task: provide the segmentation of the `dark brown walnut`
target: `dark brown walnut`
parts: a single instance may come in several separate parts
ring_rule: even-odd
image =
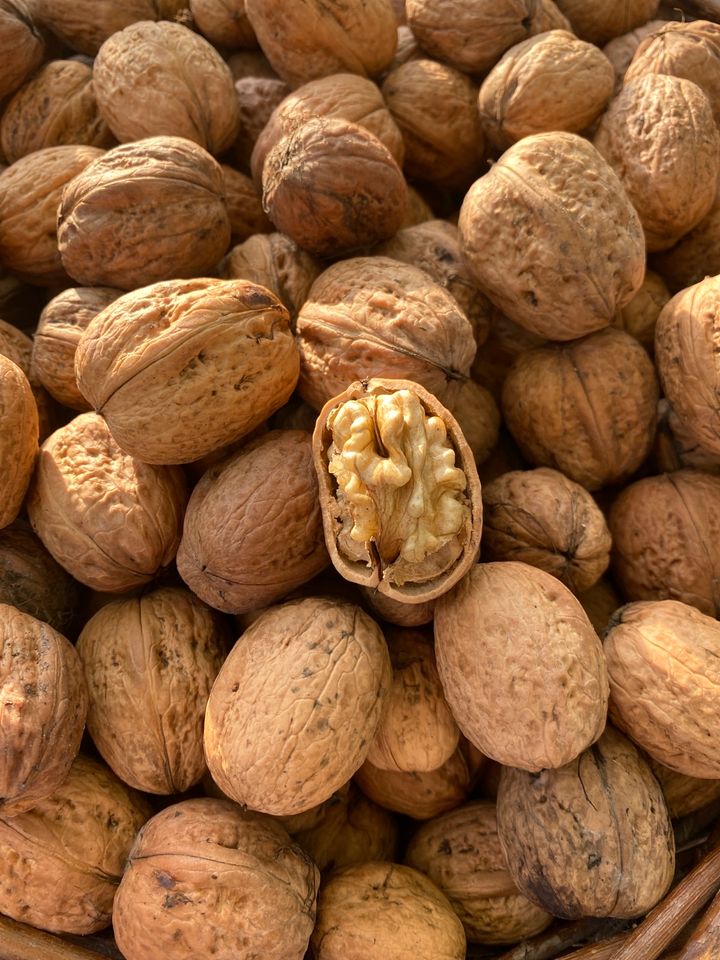
[[[215,608],[230,613],[243,613],[272,604],[312,578],[329,564],[323,534],[322,519],[312,458],[311,435],[303,430],[272,430],[206,472],[193,491],[185,516],[183,537],[177,555],[178,571],[189,587],[202,599]]]
[[[28,512],[33,528],[53,557],[78,581],[97,590],[117,593],[148,583],[159,570],[172,562],[180,540],[182,521],[187,495],[183,475],[178,468],[146,465],[124,453],[113,439],[104,420],[93,412],[80,415],[56,432],[42,445],[27,503]]]
[[[79,389],[106,420],[119,446],[147,463],[180,463],[196,460],[247,435],[288,399],[297,381],[299,361],[286,310],[270,290],[249,282],[202,279],[162,282],[122,296],[98,314],[82,335],[76,352],[76,371]]]
[[[0,463],[4,464],[0,477],[0,530],[12,523],[20,512],[32,475],[38,447],[38,417],[37,408],[29,382],[20,368],[0,353],[0,420],[2,427],[0,434]]]
[[[614,92],[618,94],[623,84],[624,76],[641,42],[666,25],[667,21],[658,19],[648,21],[635,29],[611,39],[603,48],[603,52],[611,63],[613,67],[615,76]]]
[[[583,0],[556,0],[557,5],[569,20],[573,30],[578,36],[595,44],[604,44],[613,37],[617,37],[643,25],[657,14],[660,0],[595,0],[590,6]]]
[[[299,390],[305,401],[318,410],[355,380],[370,376],[392,377],[417,382],[442,400],[450,382],[468,377],[476,348],[471,325],[453,297],[419,268],[387,257],[354,257],[333,264],[314,282],[299,313],[297,323],[297,341],[301,359]]]
[[[427,602],[447,592],[477,560],[482,526],[482,504],[475,460],[454,418],[435,397],[415,382],[377,378],[351,384],[343,393],[329,401],[320,412],[313,437],[313,453],[326,543],[333,564],[344,578],[404,602]]]
[[[658,404],[658,422],[654,448],[654,461],[658,470],[667,473],[687,468],[699,470],[711,474],[720,474],[720,454],[710,453],[700,445],[694,436],[680,420],[665,399],[661,399]]]
[[[0,51],[3,67],[0,83],[0,99],[5,98],[19,87],[42,61],[45,49],[44,41],[29,7],[23,0],[0,0]]]
[[[670,294],[662,278],[651,270],[646,270],[645,278],[641,287],[631,301],[619,311],[613,322],[613,326],[630,334],[636,339],[652,354],[654,350],[655,331],[657,320],[661,311],[670,299]]]
[[[390,597],[376,589],[360,586],[359,589],[365,603],[373,614],[391,624],[404,627],[418,627],[429,623],[433,620],[435,600],[431,600],[420,603],[404,603]]]
[[[189,0],[189,7],[196,29],[211,43],[216,47],[232,50],[257,47],[257,39],[248,19],[245,9],[245,0]]]
[[[557,917],[572,918],[593,916],[631,918],[645,914],[664,896],[672,880],[674,869],[674,843],[670,820],[660,787],[646,762],[630,742],[609,727],[600,741],[566,766],[533,774],[508,768],[502,771],[497,810],[499,836],[510,873],[518,887],[530,900]]]
[[[592,145],[575,134],[559,132],[528,136],[505,152],[488,173],[475,182],[466,195],[460,211],[459,226],[464,256],[478,285],[507,317],[535,334],[555,340],[570,340],[610,325],[617,310],[631,300],[642,283],[645,266],[645,245],[641,222],[615,172]]]
[[[88,701],[80,660],[75,649],[67,639],[47,624],[12,606],[0,602],[0,698],[2,702],[0,742],[0,822],[31,809],[55,791],[65,779],[78,752],[84,728]]]
[[[671,249],[653,255],[650,262],[652,267],[661,275],[671,292],[676,293],[720,272],[720,193],[718,193],[709,212],[697,226],[683,237]]]
[[[599,636],[603,637],[611,616],[622,604],[622,600],[611,581],[604,577],[591,587],[577,595],[591,623]]]
[[[501,421],[499,409],[489,390],[472,380],[457,380],[451,382],[443,396],[444,403],[456,419],[478,465],[484,462],[490,455],[498,440]]]
[[[78,755],[61,785],[49,796],[35,805],[32,810],[10,818],[0,815],[0,841],[3,851],[0,873],[0,909],[5,915],[48,931],[60,933],[87,934],[102,930],[110,924],[114,897],[136,834],[151,813],[146,801],[119,781],[105,765]]]
[[[205,754],[211,775],[228,797],[253,809],[278,815],[302,812],[330,797],[363,763],[380,719],[391,681],[391,667],[385,641],[378,625],[355,604],[319,598],[289,602],[269,609],[246,630],[223,665],[210,694],[205,721]]]
[[[4,153],[10,163],[36,150],[64,144],[83,144],[103,148],[111,147],[116,142],[99,112],[94,92],[92,67],[77,60],[56,60],[45,64],[31,79],[20,88],[9,102],[0,120],[0,142]]]
[[[262,207],[262,200],[251,178],[229,166],[222,164],[224,179],[224,195],[229,215],[231,231],[231,244],[238,244],[255,234],[271,232],[273,228]]]
[[[244,50],[230,54],[226,61],[236,81],[248,77],[253,77],[273,79],[279,79],[277,74],[264,54],[261,50],[255,49],[251,50]]]
[[[391,236],[401,227],[407,198],[407,188],[402,172],[384,144],[362,126],[341,119],[319,117],[308,121],[278,141],[266,157],[262,175],[263,205],[275,227],[313,255],[324,257],[335,257],[373,244]]]
[[[554,467],[591,491],[622,480],[636,471],[651,449],[655,431],[658,385],[653,366],[644,348],[630,335],[615,329],[607,329],[570,343],[550,344],[524,352],[515,362],[503,385],[502,406],[506,424],[525,457],[534,465]]]
[[[174,136],[187,138],[214,155],[223,153],[233,143],[239,128],[238,103],[231,71],[215,48],[202,37],[180,24],[145,20],[131,25],[115,33],[104,42],[93,64],[95,93],[101,114],[120,143],[158,136]]]
[[[224,659],[225,634],[218,616],[187,590],[167,586],[131,599],[108,603],[89,619],[79,637],[77,647],[88,688],[88,731],[103,759],[126,784],[149,794],[180,794],[199,781],[206,769],[203,751],[203,724],[208,695]]]
[[[288,85],[274,75],[270,77],[249,75],[235,80],[235,87],[238,98],[239,118],[239,131],[231,150],[235,163],[245,172],[249,173],[251,169],[251,157],[258,138],[275,110],[290,92]]]
[[[479,751],[503,764],[533,771],[558,767],[571,761],[601,736],[607,718],[608,680],[601,644],[579,601],[559,580],[542,570],[517,561],[476,564],[458,585],[436,603],[434,625],[437,665],[447,702],[463,734]]]
[[[483,74],[490,70],[506,50],[529,37],[554,29],[570,29],[569,22],[552,0],[406,0],[407,23],[423,49],[432,56],[470,74]]]
[[[279,76],[293,87],[328,75],[347,72],[369,77],[375,76],[388,66],[395,52],[397,40],[395,13],[389,0],[352,0],[330,7],[322,0],[309,0],[299,5],[289,5],[282,0],[246,0],[247,15],[263,51]]]
[[[407,200],[401,228],[406,228],[435,218],[435,214],[427,201],[420,192],[411,185],[407,184]]]
[[[514,470],[523,470],[528,468],[528,464],[523,458],[509,433],[503,428],[500,433],[498,443],[488,459],[479,466],[479,474],[482,484],[490,483],[504,474]]]
[[[703,779],[678,773],[650,758],[649,762],[651,770],[661,786],[669,813],[672,819],[687,816],[720,799],[720,779]]]
[[[317,923],[312,935],[311,943],[315,960],[406,960],[410,955],[417,960],[463,960],[466,954],[466,941],[462,925],[445,896],[426,876],[408,867],[381,860],[349,866],[335,872],[322,887],[318,902]]]
[[[47,298],[46,291],[34,286],[29,285],[13,275],[0,263],[0,315],[9,323],[29,334],[34,330],[38,315]],[[3,164],[0,173],[7,169]]]
[[[512,943],[535,935],[547,927],[552,918],[519,892],[507,870],[498,836],[495,804],[485,799],[461,806],[422,825],[413,835],[405,853],[405,863],[428,876],[448,899],[463,924],[468,941],[490,944]]]
[[[160,955],[185,960],[214,956],[243,960],[302,960],[314,925],[318,871],[309,858],[277,822],[222,800],[202,798],[183,801],[156,814],[140,832],[130,854],[113,910],[113,931],[122,955],[133,960],[155,960]]]
[[[482,488],[484,518],[482,547],[483,559],[492,561],[517,560],[542,569],[556,577],[576,594],[588,589],[601,577],[609,565],[611,538],[603,513],[587,490],[557,471],[545,467],[532,470],[507,472]]]
[[[222,168],[205,150],[185,138],[161,136],[119,146],[102,155],[65,186],[57,215],[57,244],[64,269],[80,284],[91,286],[104,285],[132,290],[165,279],[208,275],[230,244],[231,229]],[[31,164],[32,156],[17,162]]]

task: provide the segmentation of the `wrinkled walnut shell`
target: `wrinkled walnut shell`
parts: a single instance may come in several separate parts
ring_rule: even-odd
[[[711,474],[720,474],[720,453],[712,453],[706,450],[682,421],[677,416],[665,399],[660,399],[658,406],[658,423],[654,448],[654,460],[659,471],[668,473],[686,468],[694,469]]]
[[[683,237],[669,250],[655,254],[651,260],[651,265],[663,278],[672,292],[677,293],[702,281],[706,278],[715,276],[720,273],[720,194],[716,194],[713,205],[709,212],[697,226]]]
[[[251,26],[245,10],[245,0],[189,0],[189,7],[195,26],[202,35],[216,47],[231,49],[256,48],[258,44],[254,31]]]
[[[570,22],[575,33],[584,39],[596,44],[604,44],[613,37],[622,35],[635,28],[639,27],[656,15],[659,4],[659,0],[599,0],[594,0],[590,4],[583,0],[556,0],[557,5]]]
[[[42,61],[45,48],[43,38],[31,16],[31,11],[23,0],[0,0],[0,55],[3,67],[0,82],[0,100],[13,93]]]
[[[625,74],[641,42],[661,28],[665,26],[667,21],[663,20],[651,20],[633,30],[611,39],[603,48],[603,52],[611,63],[615,74],[614,92],[618,93],[622,87]]]
[[[649,758],[651,770],[661,786],[671,819],[684,817],[701,809],[705,806],[720,799],[720,779],[703,779],[678,773]]]
[[[0,530],[15,520],[22,506],[31,478],[38,448],[38,415],[36,403],[28,380],[20,368],[5,356],[0,353],[0,418],[2,425],[0,436],[0,461],[3,465],[0,481]]]

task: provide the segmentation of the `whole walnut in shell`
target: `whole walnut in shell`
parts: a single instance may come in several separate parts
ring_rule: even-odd
[[[272,231],[272,226],[263,209],[261,198],[251,178],[229,166],[222,164],[224,179],[224,194],[229,216],[231,229],[231,243],[239,244],[253,235]]]
[[[256,142],[268,122],[273,112],[290,92],[288,85],[274,75],[268,76],[256,76],[252,74],[235,79],[235,88],[238,98],[239,120],[239,132],[231,148],[233,160],[239,168],[246,172],[251,173],[251,159]],[[231,61],[228,65],[232,67]]]
[[[535,334],[555,340],[569,340],[609,326],[617,310],[630,301],[642,283],[645,266],[645,245],[641,222],[614,171],[592,145],[573,133],[556,132],[526,137],[506,151],[486,175],[477,180],[467,193],[461,207],[459,225],[463,253],[479,287],[506,316]]]
[[[405,603],[390,597],[376,589],[360,586],[359,589],[365,603],[373,614],[389,623],[404,627],[417,627],[429,623],[433,620],[435,600],[429,600],[422,603]]]
[[[656,15],[660,0],[595,0],[590,4],[582,0],[556,0],[557,6],[569,20],[573,30],[578,36],[595,44],[602,44],[633,29],[641,26]]]
[[[0,354],[13,362],[25,375],[29,383],[37,409],[39,436],[41,443],[55,429],[59,422],[57,408],[33,367],[32,360],[34,333],[32,338],[17,327],[10,323],[0,319]]]
[[[613,321],[613,326],[628,333],[640,342],[652,356],[654,350],[655,331],[658,316],[671,297],[664,280],[651,270],[646,270],[645,278],[642,285],[632,300],[621,309]]]
[[[124,453],[113,439],[104,420],[93,412],[80,415],[56,432],[42,445],[27,503],[28,512],[33,528],[51,554],[75,579],[99,591],[120,592],[148,583],[161,568],[171,563],[179,545],[183,513],[187,495],[183,476],[178,468],[146,465]]]
[[[248,19],[245,7],[245,0],[189,0],[189,7],[195,26],[203,36],[215,46],[232,50],[257,47],[257,39]]]
[[[299,362],[286,310],[272,292],[247,281],[197,280],[171,280],[133,291],[113,302],[94,319],[82,335],[76,353],[76,373],[80,391],[104,417],[121,448],[148,463],[181,463],[195,460],[240,439],[264,421],[289,398],[297,381]]]
[[[42,61],[45,48],[43,38],[31,15],[30,10],[24,0],[0,0],[0,51],[3,67],[0,83],[0,99],[3,99],[16,90]]]
[[[666,400],[661,398],[658,405],[658,423],[654,448],[654,459],[659,471],[671,472],[686,468],[696,469],[711,474],[720,474],[720,453],[711,453],[701,446],[695,437],[679,419]]]
[[[0,417],[2,428],[0,435],[0,462],[4,465],[0,477],[0,530],[14,521],[20,511],[31,479],[38,447],[38,417],[37,408],[29,382],[20,368],[0,353]]]
[[[687,816],[720,799],[720,779],[703,779],[682,774],[668,768],[649,757],[650,768],[661,786],[669,813],[672,819]]]
[[[596,584],[579,594],[578,597],[589,619],[599,636],[603,636],[612,615],[622,604],[622,600],[610,580],[602,577]]]
[[[593,916],[630,918],[644,915],[664,896],[672,880],[674,869],[674,843],[670,820],[660,787],[644,759],[627,739],[609,727],[600,741],[566,766],[533,774],[509,768],[502,770],[497,809],[499,835],[510,873],[520,890],[531,900],[557,917],[572,918]]]
[[[603,52],[613,66],[615,77],[615,93],[619,92],[623,84],[624,76],[641,42],[666,25],[667,21],[663,20],[651,20],[632,30],[610,40],[603,48]]]
[[[668,250],[654,254],[651,259],[651,265],[662,277],[671,291],[675,293],[720,273],[720,193],[717,193],[712,207],[707,215],[690,231]]]
[[[516,360],[503,385],[502,408],[509,429],[525,457],[533,464],[556,468],[591,491],[621,480],[636,471],[651,449],[655,430],[658,386],[653,366],[644,348],[630,335],[615,329],[607,329],[570,343],[550,344],[524,352]]]

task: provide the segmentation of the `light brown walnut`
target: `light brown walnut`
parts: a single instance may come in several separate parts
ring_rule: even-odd
[[[673,819],[687,816],[720,799],[720,779],[703,779],[678,773],[649,757],[650,767],[661,786],[670,815]]]
[[[280,105],[291,90],[286,83],[275,76],[257,76],[251,75],[235,79],[235,87],[238,99],[239,117],[239,131],[231,149],[234,162],[244,172],[251,173],[251,157],[257,141],[276,107]]]
[[[407,198],[404,216],[401,224],[401,228],[409,227],[435,218],[433,211],[427,200],[423,196],[416,188],[409,184],[407,186]]]
[[[651,270],[646,270],[645,278],[642,285],[632,300],[619,311],[613,322],[613,326],[628,333],[640,342],[652,356],[654,350],[655,330],[658,317],[671,296],[663,279]]]
[[[451,382],[443,396],[444,402],[457,421],[478,465],[487,460],[498,441],[501,422],[500,412],[497,404],[489,390],[472,380],[468,379],[463,381],[458,380]]]
[[[24,0],[0,0],[0,54],[3,66],[0,82],[0,100],[17,90],[41,62],[45,51],[45,43],[33,15]]]
[[[224,195],[228,210],[231,230],[231,244],[239,244],[255,234],[272,232],[273,228],[262,207],[262,199],[250,177],[228,165],[222,164],[224,180]]]
[[[431,622],[433,618],[435,601],[431,600],[420,603],[406,603],[392,598],[376,589],[360,586],[359,589],[365,603],[373,614],[391,624],[408,628],[422,626]]]
[[[578,36],[595,44],[602,44],[613,38],[624,34],[643,25],[657,14],[660,0],[593,0],[591,5],[582,0],[556,0],[557,5],[569,20],[573,30]]]
[[[0,353],[0,421],[2,425],[0,436],[0,462],[4,465],[0,477],[0,530],[14,521],[20,512],[32,475],[38,448],[38,412],[30,385],[25,375],[19,367]]]
[[[487,340],[477,352],[471,368],[471,377],[487,389],[499,404],[501,398],[503,383],[517,356],[521,353],[544,344],[545,338],[537,336],[510,320],[496,309],[492,308],[491,328]]]
[[[622,87],[625,74],[641,42],[666,25],[667,20],[658,19],[649,21],[630,31],[612,39],[601,49],[613,66],[615,77],[614,92],[618,93]]]
[[[0,353],[16,364],[25,375],[29,383],[37,408],[39,435],[40,442],[44,441],[60,422],[57,407],[33,367],[32,360],[35,332],[30,336],[12,324],[0,318]]]
[[[589,619],[598,635],[602,638],[612,615],[622,604],[622,600],[611,581],[603,576],[596,584],[579,594],[578,597]]]
[[[245,7],[245,0],[188,0],[190,12],[197,30],[215,47],[232,50],[257,47],[257,39],[248,19]]]
[[[709,212],[697,225],[668,250],[654,254],[651,259],[651,265],[661,276],[672,293],[677,293],[702,281],[708,277],[713,277],[720,273],[720,193],[718,193]]]

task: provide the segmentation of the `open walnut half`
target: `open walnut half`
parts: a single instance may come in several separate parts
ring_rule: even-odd
[[[318,474],[326,545],[336,569],[346,578],[404,602],[417,603],[437,597],[449,590],[477,559],[481,535],[482,509],[479,480],[473,456],[455,419],[434,396],[413,381],[371,379],[353,383],[346,391],[328,402],[319,415],[313,438],[315,468]]]

